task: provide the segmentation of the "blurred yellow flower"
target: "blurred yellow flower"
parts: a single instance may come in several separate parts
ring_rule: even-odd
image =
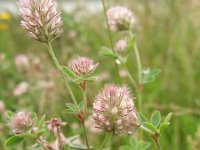
[[[8,25],[5,23],[0,23],[0,30],[7,30],[8,29]]]
[[[1,13],[0,14],[0,20],[10,20],[11,19],[11,15],[7,12],[3,12]]]

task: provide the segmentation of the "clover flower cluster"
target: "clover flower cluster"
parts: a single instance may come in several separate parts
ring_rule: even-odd
[[[27,131],[32,127],[34,122],[32,118],[32,114],[28,112],[22,111],[19,112],[13,115],[10,119],[8,123],[8,127],[9,127],[12,134],[20,134]]]
[[[95,65],[94,62],[92,59],[84,57],[79,57],[71,61],[68,65],[69,67],[76,75],[81,76],[87,76],[93,73],[98,65],[97,62]]]
[[[136,110],[134,106],[133,99],[131,95],[131,93],[128,87],[126,86],[118,86],[114,85],[110,84],[112,85],[105,85],[104,87],[99,93],[96,97],[94,102],[93,105],[93,117],[97,126],[96,127],[104,130],[107,132],[112,132],[112,133],[117,135],[122,134],[132,134],[134,125],[136,126],[138,124],[138,120]]]
[[[131,29],[136,22],[136,19],[133,14],[130,10],[124,7],[120,6],[116,6],[109,8],[107,11],[108,22],[111,29],[111,30],[116,31],[127,30]]]
[[[20,8],[20,15],[22,19],[21,24],[22,28],[27,32],[29,36],[36,40],[46,43],[59,37],[63,31],[63,23],[59,14],[56,9],[57,3],[53,0],[20,0],[19,4]]]

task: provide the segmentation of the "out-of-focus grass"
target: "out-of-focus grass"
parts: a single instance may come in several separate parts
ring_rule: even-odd
[[[196,1],[180,0],[158,0],[146,1],[134,0],[131,2],[127,0],[119,3],[126,5],[133,10],[138,19],[138,23],[134,30],[138,33],[138,45],[141,52],[143,67],[161,68],[162,72],[159,78],[153,83],[144,86],[143,103],[144,112],[148,118],[154,109],[160,110],[163,116],[169,112],[174,112],[174,117],[173,122],[166,134],[162,137],[161,142],[163,149],[178,150],[191,150],[190,146],[187,140],[188,135],[194,135],[200,122],[199,118],[200,114],[200,94],[199,90],[200,78],[200,33],[199,28],[200,24],[199,19],[200,14],[198,10],[200,7],[200,2]],[[61,38],[54,42],[54,46],[61,65],[66,65],[69,60],[78,55],[82,55],[94,58],[100,65],[97,71],[101,78],[105,78],[89,85],[89,93],[88,97],[91,105],[94,96],[105,82],[118,83],[120,84],[125,83],[129,84],[128,80],[124,79],[121,81],[117,75],[114,63],[111,59],[99,57],[98,53],[101,46],[109,45],[109,42],[104,23],[103,14],[91,15],[87,13],[77,11],[73,14],[63,14],[65,32]],[[42,92],[31,90],[26,94],[19,98],[14,97],[12,93],[14,86],[21,81],[26,81],[31,82],[32,87],[39,77],[39,79],[47,78],[44,74],[37,78],[18,73],[14,65],[14,57],[18,54],[22,53],[36,57],[41,57],[47,54],[47,50],[45,46],[28,38],[20,27],[18,18],[13,17],[8,23],[9,27],[8,30],[0,30],[0,51],[6,54],[6,60],[0,64],[0,99],[4,100],[7,109],[16,110],[23,108],[27,108],[33,111],[37,111],[42,99]],[[48,108],[53,104],[47,100],[44,108],[43,113],[48,113],[49,117],[61,115],[67,122],[76,121],[73,116],[63,113],[65,103],[71,99],[65,95],[67,94],[63,86],[62,81],[55,72],[55,76],[51,77],[56,83],[55,97],[51,98],[56,102],[56,107],[49,112]],[[129,59],[129,69],[131,69],[132,74],[136,76],[135,59],[133,54]],[[48,59],[42,62],[43,68],[42,74],[49,71],[53,67]],[[114,140],[115,147],[120,143],[127,143],[123,136]],[[71,127],[67,127],[66,133],[70,135],[75,134]],[[74,86],[76,90],[76,95],[81,100],[80,90]],[[7,131],[0,131],[1,139],[4,139]],[[119,35],[113,35],[114,39],[118,39]],[[99,141],[94,140],[94,143],[99,144]],[[1,116],[2,124],[5,119]],[[95,133],[89,138],[92,140]],[[4,140],[0,140],[1,146]],[[82,18],[80,21],[77,16]]]

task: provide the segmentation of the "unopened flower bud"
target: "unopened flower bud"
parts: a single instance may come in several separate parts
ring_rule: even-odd
[[[136,20],[131,11],[128,9],[124,7],[120,6],[114,6],[116,7],[111,7],[107,12],[108,22],[110,26],[111,30],[116,31],[127,30],[131,29],[134,24],[135,24]]]
[[[53,0],[20,0],[19,4],[20,8],[20,15],[22,19],[21,24],[22,28],[26,31],[29,36],[36,40],[46,43],[55,39],[59,37],[63,31],[63,23],[59,14],[56,9],[57,3]]]
[[[115,49],[117,53],[124,53],[126,51],[127,47],[127,41],[124,39],[120,39],[122,40],[117,41],[115,45]]]
[[[62,127],[60,126],[65,126],[66,124],[66,122],[61,122],[63,121],[59,118],[53,118],[50,120],[45,122],[45,123],[47,127],[50,132],[55,132],[57,129],[58,128]]]
[[[112,132],[112,133],[117,135],[122,134],[132,134],[134,125],[137,126],[138,124],[138,119],[136,110],[134,107],[133,99],[130,92],[129,88],[126,86],[106,85],[104,87],[99,93],[96,97],[94,102],[93,105],[93,117],[97,126],[97,128],[105,130],[107,132]]]

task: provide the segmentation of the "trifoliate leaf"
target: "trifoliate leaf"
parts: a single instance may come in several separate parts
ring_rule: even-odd
[[[146,84],[154,81],[158,75],[161,71],[161,69],[151,69],[149,68],[142,71],[142,84]]]
[[[159,111],[157,111],[153,112],[153,114],[151,116],[151,117],[150,121],[152,125],[153,125],[157,128],[159,126],[161,119],[161,115]]]

